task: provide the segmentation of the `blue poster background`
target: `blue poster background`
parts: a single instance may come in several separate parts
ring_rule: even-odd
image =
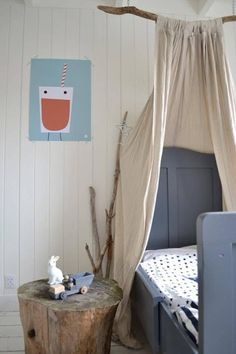
[[[90,60],[78,60],[56,59],[31,59],[30,91],[29,124],[29,140],[47,140],[78,141],[91,141],[91,64]],[[73,87],[73,96],[71,117],[70,132],[68,133],[42,133],[40,127],[39,86],[56,86],[60,88],[61,84],[62,73],[65,62],[67,65],[67,72],[64,87]]]

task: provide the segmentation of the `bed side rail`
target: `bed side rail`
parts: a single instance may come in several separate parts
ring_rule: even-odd
[[[198,217],[197,224],[197,228],[199,287],[199,353],[204,354],[235,354],[236,352],[236,255],[236,213],[230,212],[218,212],[202,214]]]
[[[148,277],[144,272],[140,265],[136,270],[131,297],[132,301],[132,307],[139,321],[145,335],[147,341],[151,349],[153,354],[159,352],[159,344],[160,340],[159,335],[159,302],[162,301],[162,297],[158,294],[157,290]]]

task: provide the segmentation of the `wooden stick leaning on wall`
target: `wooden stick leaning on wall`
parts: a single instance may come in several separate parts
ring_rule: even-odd
[[[126,111],[122,122],[121,127],[119,134],[118,145],[117,143],[116,160],[113,187],[112,197],[109,209],[109,211],[106,210],[106,222],[107,230],[106,228],[107,235],[108,251],[107,260],[106,273],[106,277],[108,278],[110,274],[110,270],[112,261],[113,248],[112,227],[112,219],[113,219],[115,215],[114,213],[114,209],[117,192],[119,176],[120,176],[120,150],[122,142],[123,135],[123,131],[122,127],[124,127],[126,123],[128,112]]]
[[[158,17],[158,14],[156,14],[139,9],[133,6],[120,7],[116,7],[99,5],[97,8],[102,11],[110,14],[117,15],[130,14],[148,19],[154,21],[156,21]],[[236,21],[236,15],[229,15],[231,16],[226,16],[222,17],[222,21],[223,23],[232,22]]]
[[[120,172],[120,149],[122,141],[123,135],[123,129],[120,129],[116,154],[116,160],[114,176],[113,189],[109,210],[105,209],[106,217],[106,241],[104,246],[101,252],[100,239],[98,231],[96,214],[95,201],[96,194],[94,188],[90,186],[89,188],[90,196],[90,207],[92,223],[92,234],[95,244],[95,257],[92,256],[90,249],[88,244],[86,242],[85,248],[92,266],[93,273],[98,276],[103,277],[102,265],[104,257],[107,251],[107,260],[105,277],[109,279],[110,273],[113,254],[113,246],[112,225],[112,221],[115,215],[114,213],[114,209],[117,192],[119,178]],[[121,127],[125,126],[127,118],[128,112],[126,112],[122,122]]]

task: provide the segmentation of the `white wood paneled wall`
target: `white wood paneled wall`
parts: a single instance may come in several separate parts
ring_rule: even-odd
[[[99,229],[102,236],[105,231],[105,215],[104,210],[109,204],[111,193],[115,154],[120,122],[125,111],[129,110],[129,125],[133,125],[140,113],[152,89],[154,40],[154,23],[131,16],[118,17],[106,15],[96,10],[78,9],[35,8],[0,0],[0,188],[0,295],[14,294],[15,290],[7,290],[4,286],[4,275],[16,275],[17,285],[31,280],[47,276],[47,262],[50,255],[55,254],[62,256],[59,265],[66,272],[81,271],[91,269],[84,247],[86,241],[92,246],[89,204],[89,186],[93,184],[97,193],[97,208]],[[28,122],[30,63],[31,58],[35,56],[39,58],[65,58],[92,59],[92,142],[31,142],[28,138]]]
[[[65,272],[83,271],[91,268],[84,249],[85,241],[92,245],[88,186],[94,185],[97,195],[97,215],[100,234],[104,237],[105,231],[105,216],[104,209],[108,207],[112,189],[116,147],[119,130],[117,127],[127,109],[129,113],[128,125],[134,125],[151,91],[153,82],[154,37],[155,26],[153,22],[132,16],[117,16],[108,15],[93,9],[26,7],[18,1],[0,0],[0,191],[0,296],[14,294],[15,290],[4,289],[4,275],[12,275],[16,277],[16,286],[25,282],[47,276],[47,262],[50,255],[57,254],[61,256],[59,265]],[[28,138],[28,124],[30,61],[32,57],[51,58],[92,59],[92,142],[30,142]],[[233,46],[235,35],[235,24],[225,26],[233,73],[235,79],[235,46]],[[188,8],[185,0],[179,3],[161,0],[159,5],[162,12],[171,5],[174,12],[193,13],[193,9]],[[223,15],[223,5],[217,3],[211,8],[210,16]],[[229,13],[229,6],[224,5],[224,11]],[[150,7],[151,2],[144,1]]]

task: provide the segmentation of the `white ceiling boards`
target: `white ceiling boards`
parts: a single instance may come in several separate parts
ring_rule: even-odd
[[[66,0],[68,1],[62,0],[24,0],[24,1],[27,6],[42,7],[54,7],[67,8],[96,8],[98,4],[99,5],[116,6],[116,0],[101,0],[103,1],[95,0]]]
[[[127,6],[128,2],[131,6],[135,6],[146,9],[150,6],[153,10],[154,9],[158,10],[160,6],[161,1],[151,0],[129,0],[131,1],[123,0],[73,0],[23,0],[27,6],[42,7],[78,8],[95,8],[99,5],[116,6]],[[182,2],[189,3],[190,7],[194,10],[195,13],[205,15],[215,3],[223,3],[221,2],[227,3],[232,1],[230,0],[186,0]],[[180,1],[176,0],[176,4]]]
[[[26,6],[34,7],[59,8],[69,8],[92,9],[96,9],[98,5],[113,6],[134,6],[144,10],[149,11],[156,13],[166,13],[166,9],[168,13],[172,13],[181,14],[181,8],[185,9],[184,13],[187,15],[198,15],[203,16],[207,15],[210,10],[216,6],[221,8],[223,6],[231,9],[230,3],[231,5],[232,0],[164,0],[120,0],[53,0],[14,0],[14,2],[24,2]],[[231,15],[230,14],[227,9],[227,15]]]

